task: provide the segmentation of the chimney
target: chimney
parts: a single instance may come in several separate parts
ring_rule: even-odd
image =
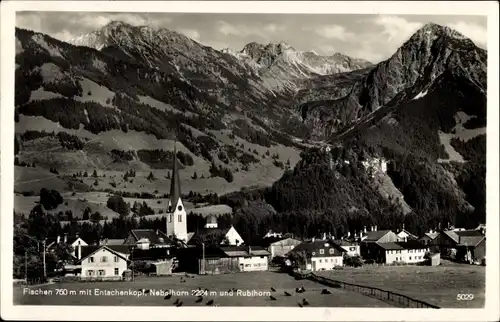
[[[374,231],[374,226],[370,226],[370,231]]]
[[[367,232],[366,227],[365,225],[364,227],[364,233],[366,233]]]
[[[405,224],[403,222],[402,226],[402,230],[406,229],[405,228]]]
[[[252,251],[251,248],[251,247],[249,244],[248,248],[248,252],[250,256]]]
[[[312,242],[315,242],[315,237],[312,237]]]
[[[79,234],[78,231],[75,235],[77,239],[79,238]]]
[[[347,237],[350,238],[350,231],[347,232]]]
[[[60,242],[61,237],[60,237],[58,234],[56,243],[59,244]]]
[[[65,233],[64,236],[64,243],[67,243],[67,233]]]
[[[377,231],[377,225],[374,226],[374,231]]]
[[[326,237],[326,233],[323,233],[323,240],[324,240],[328,239]]]
[[[78,252],[77,257],[79,261],[81,258],[81,247],[83,246],[79,245],[78,246]]]

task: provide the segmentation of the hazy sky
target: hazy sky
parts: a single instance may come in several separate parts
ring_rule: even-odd
[[[338,51],[353,57],[363,58],[376,63],[392,55],[401,44],[410,37],[412,33],[426,23],[433,22],[454,28],[473,40],[477,45],[486,49],[487,41],[487,18],[480,16],[472,16],[374,15],[358,15],[336,14],[321,15],[293,14],[224,14],[190,13],[185,14],[173,13],[108,13],[86,12],[18,12],[16,18],[16,26],[45,33],[61,40],[67,40],[84,33],[92,32],[113,20],[119,20],[135,25],[151,25],[177,31],[203,44],[217,49],[228,48],[239,50],[246,44],[253,41],[264,43],[285,41],[298,50],[313,50],[319,54],[332,54]]]

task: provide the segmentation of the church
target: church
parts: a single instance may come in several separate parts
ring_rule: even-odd
[[[192,235],[187,233],[187,213],[184,207],[181,197],[181,191],[176,147],[174,145],[174,151],[171,180],[170,191],[168,206],[168,210],[166,216],[166,234],[168,237],[175,238],[184,242],[187,243]]]

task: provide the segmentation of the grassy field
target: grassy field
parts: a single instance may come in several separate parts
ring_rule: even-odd
[[[334,271],[317,273],[320,275],[341,281],[380,288],[385,290],[392,291],[445,308],[479,308],[484,307],[485,297],[485,267],[469,265],[459,265],[431,266],[387,266],[356,268],[346,268]],[[470,301],[457,301],[457,294],[474,294],[474,299]]]
[[[14,286],[14,304],[29,305],[108,305],[173,306],[173,302],[178,298],[183,302],[183,306],[205,306],[211,298],[218,306],[279,306],[298,307],[297,303],[306,298],[312,307],[390,307],[388,303],[353,292],[329,288],[332,294],[328,295],[320,294],[321,290],[326,287],[311,281],[305,280],[298,281],[285,274],[268,271],[264,272],[250,272],[222,275],[197,276],[187,279],[186,283],[180,283],[180,276],[147,278],[139,278],[132,282],[59,283],[40,287],[42,289],[53,290],[53,295],[23,295],[23,286]],[[147,289],[184,291],[188,293],[180,296],[176,295],[166,301],[163,296],[146,295],[142,296],[108,296],[80,295],[80,290],[93,290],[97,288],[109,290],[131,290],[136,291],[143,288]],[[236,288],[241,290],[269,292],[260,296],[222,295],[219,292],[225,292],[232,288]],[[217,295],[212,294],[205,297],[201,303],[196,303],[196,296],[190,293],[198,288],[207,289],[211,292],[216,291]],[[76,295],[55,295],[55,289],[66,289],[69,294],[76,290]],[[307,292],[300,294],[296,293],[294,289],[303,285]],[[288,291],[293,296],[285,296],[283,291]],[[275,301],[270,299],[269,294],[273,294]],[[270,287],[275,287],[276,292],[271,292]],[[38,290],[38,286],[31,289]]]

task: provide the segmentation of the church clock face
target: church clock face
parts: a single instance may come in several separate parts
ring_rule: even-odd
[[[180,211],[182,211],[182,206],[180,204],[178,207],[179,212]]]

